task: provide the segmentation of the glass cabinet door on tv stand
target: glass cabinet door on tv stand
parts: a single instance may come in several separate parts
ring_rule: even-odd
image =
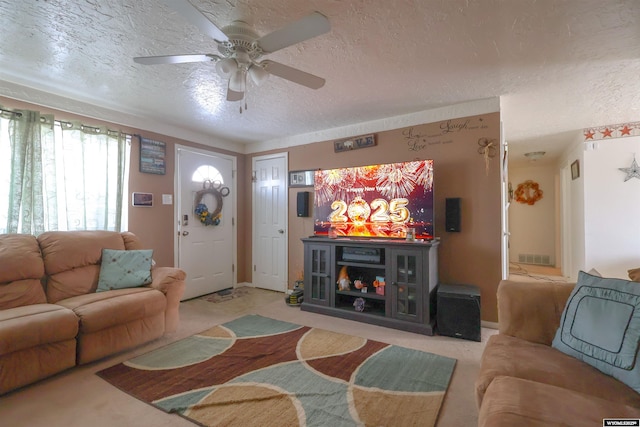
[[[391,251],[392,264],[389,291],[391,294],[391,316],[398,319],[414,322],[423,322],[423,310],[422,297],[423,285],[422,268],[420,252],[408,250],[398,250],[396,249]]]
[[[316,245],[305,245],[305,268],[304,272],[305,278],[305,300],[311,303],[328,307],[331,303],[331,296],[333,272],[333,253],[330,245],[318,244]]]

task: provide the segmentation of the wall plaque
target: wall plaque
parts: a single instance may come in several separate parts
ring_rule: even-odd
[[[164,175],[166,171],[166,165],[165,161],[166,151],[166,144],[163,142],[156,141],[140,137],[140,172],[145,173],[157,174]]]
[[[337,141],[334,142],[334,151],[337,153],[345,151],[349,151],[362,148],[366,148],[371,147],[376,145],[376,141],[375,134],[368,135],[363,135]]]

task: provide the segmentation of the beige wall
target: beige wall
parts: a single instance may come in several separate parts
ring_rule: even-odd
[[[154,249],[154,259],[161,265],[174,265],[174,205],[162,205],[162,194],[170,194],[174,196],[175,146],[179,145],[199,148],[216,153],[222,153],[237,156],[237,176],[243,176],[245,172],[245,158],[243,154],[234,153],[224,150],[215,149],[183,140],[136,129],[121,128],[123,131],[166,143],[166,175],[156,175],[139,172],[139,139],[134,137],[132,141],[129,186],[129,193],[136,192],[144,192],[153,193],[155,205],[151,208],[143,208],[129,207],[129,230],[139,236],[146,246]],[[244,186],[240,178],[238,182],[237,212],[240,214],[251,208],[246,208],[242,190]],[[246,261],[243,251],[238,251],[238,266],[244,265]],[[239,226],[238,233],[238,242],[244,241],[244,230]],[[242,282],[247,279],[239,273],[245,269],[239,269],[238,281]]]
[[[435,233],[441,240],[439,251],[439,267],[440,281],[444,283],[465,283],[479,285],[482,295],[482,320],[497,322],[496,289],[501,277],[500,217],[500,176],[499,169],[500,113],[491,113],[470,117],[447,120],[376,133],[377,143],[375,147],[340,153],[334,153],[332,141],[319,142],[276,151],[289,151],[289,170],[322,169],[421,159],[434,159]],[[138,235],[147,247],[154,249],[154,256],[160,265],[174,265],[173,205],[161,205],[162,194],[173,194],[174,151],[177,144],[238,156],[238,204],[238,282],[252,282],[251,237],[252,200],[251,163],[253,156],[267,154],[275,151],[256,153],[251,155],[233,153],[134,128],[121,126],[0,97],[0,104],[8,108],[25,108],[53,114],[60,120],[77,119],[89,125],[104,125],[130,133],[165,142],[167,146],[167,168],[165,176],[139,173],[139,149],[137,137],[133,139],[131,154],[130,191],[150,192],[154,194],[154,208],[129,208],[129,230]],[[309,218],[298,218],[295,213],[296,193],[305,189],[291,188],[289,192],[289,285],[298,278],[303,268],[302,245],[300,238],[313,234],[313,220]],[[461,197],[462,229],[460,233],[444,233],[444,209],[446,197]],[[494,141],[496,155],[490,161],[489,171],[486,175],[484,158],[478,151],[481,137]]]
[[[245,155],[231,152],[226,150],[215,149],[207,146],[130,127],[118,125],[40,106],[0,97],[0,104],[6,108],[27,109],[53,114],[57,120],[80,120],[83,124],[99,126],[104,125],[112,129],[117,129],[132,135],[138,135],[166,143],[166,175],[147,174],[139,172],[139,138],[132,137],[129,188],[129,201],[131,192],[143,192],[152,193],[154,197],[154,205],[150,208],[136,208],[129,206],[129,230],[139,236],[145,246],[154,250],[154,258],[159,265],[166,266],[174,266],[174,205],[162,205],[162,194],[169,194],[174,195],[174,182],[175,148],[176,144],[198,148],[214,152],[237,156],[237,173],[240,178],[246,175]],[[242,190],[245,186],[243,180],[239,178],[238,183],[237,213],[245,217],[250,210],[250,205],[246,206],[246,197]],[[244,274],[245,270],[244,265],[248,263],[244,250],[238,250],[238,282],[243,282],[249,280]],[[238,247],[242,248],[247,239],[246,232],[243,227],[238,227]]]
[[[482,299],[482,319],[497,322],[496,289],[501,277],[501,260],[500,225],[501,219],[499,154],[500,128],[500,113],[492,113],[470,117],[449,120],[376,133],[377,145],[374,147],[339,153],[334,152],[332,140],[288,148],[289,170],[310,170],[424,159],[434,159],[435,233],[441,240],[439,251],[439,274],[441,283],[462,283],[478,285],[481,289]],[[300,238],[313,235],[313,218],[297,218],[296,213],[296,192],[312,190],[305,188],[290,188],[289,193],[289,281],[290,287],[303,269],[303,247]],[[446,197],[461,197],[461,233],[444,232],[445,202]],[[490,161],[487,175],[484,157],[478,151],[480,138],[492,139],[495,147],[495,156]],[[251,188],[250,175],[252,171],[247,171],[247,206],[250,206]],[[268,154],[273,151],[252,154],[247,161],[249,169],[252,157]],[[251,278],[251,264],[247,263],[245,275]],[[251,249],[249,237],[247,244],[247,252]]]
[[[554,165],[539,166],[532,165],[528,166],[509,166],[509,178],[514,192],[520,183],[531,180],[539,184],[539,188],[543,191],[542,199],[532,205],[520,203],[513,199],[509,207],[509,227],[510,231],[509,254],[510,262],[519,263],[519,254],[544,255],[549,256],[551,265],[559,267],[559,258],[556,253],[556,222],[558,208],[556,204],[556,169]]]

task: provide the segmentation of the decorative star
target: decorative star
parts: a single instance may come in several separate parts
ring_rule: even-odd
[[[594,138],[595,133],[593,131],[589,130],[588,132],[584,134],[585,138],[585,140],[592,139]]]
[[[601,132],[604,138],[605,137],[612,137],[612,130],[608,128],[605,128],[605,130]]]
[[[636,161],[635,156],[630,167],[628,168],[618,168],[619,170],[624,172],[627,174],[624,180],[624,182],[626,182],[632,178],[635,178],[640,179],[640,167]]]
[[[631,133],[632,128],[630,128],[626,125],[625,124],[624,128],[620,129],[621,135],[622,136],[626,135],[629,136],[630,136],[630,131]]]

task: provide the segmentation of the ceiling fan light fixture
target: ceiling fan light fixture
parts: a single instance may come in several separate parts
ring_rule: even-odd
[[[216,64],[216,69],[219,74],[224,77],[227,78],[231,77],[232,75],[238,68],[237,62],[232,58],[225,58],[220,60]]]
[[[269,74],[262,66],[258,64],[254,64],[249,68],[248,72],[252,79],[254,83],[259,87],[263,82],[267,80],[269,76]]]
[[[236,92],[245,92],[246,82],[246,69],[238,68],[231,77],[229,81],[229,89]]]
[[[524,156],[528,158],[531,161],[535,161],[540,159],[547,153],[544,151],[538,151],[534,152],[529,152],[524,154]]]

